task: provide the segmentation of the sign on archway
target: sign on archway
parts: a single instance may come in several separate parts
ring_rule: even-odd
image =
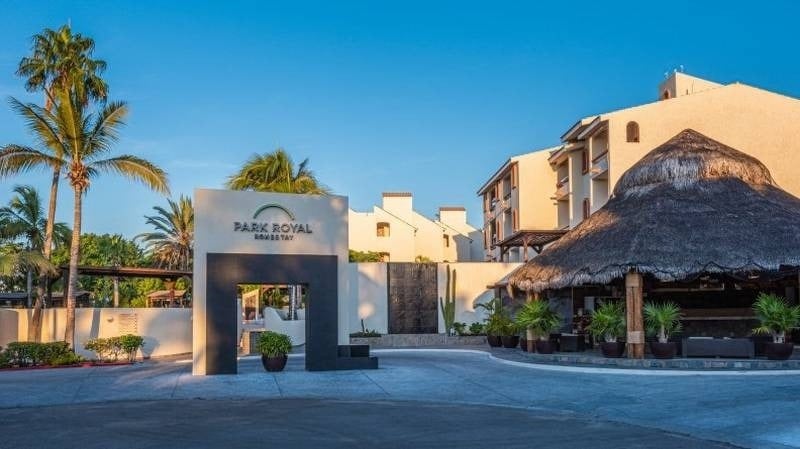
[[[195,222],[193,321],[193,375],[237,373],[238,316],[236,298],[236,285],[243,283],[304,284],[310,295],[306,313],[306,368],[310,370],[326,370],[377,367],[376,359],[353,360],[347,357],[339,357],[341,346],[349,343],[346,305],[337,299],[346,296],[348,252],[348,199],[341,196],[302,195],[197,189],[194,196]]]

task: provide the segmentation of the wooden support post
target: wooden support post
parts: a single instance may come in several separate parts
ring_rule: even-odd
[[[644,358],[644,332],[642,308],[643,294],[643,279],[641,274],[637,272],[630,272],[625,276],[626,298],[627,343],[628,358],[640,359]]]
[[[530,329],[526,330],[527,352],[535,352],[535,345],[537,337]],[[540,300],[540,293],[536,292],[528,292],[527,302],[531,302]]]

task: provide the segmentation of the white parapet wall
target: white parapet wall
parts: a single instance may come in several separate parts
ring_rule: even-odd
[[[362,319],[365,328],[384,334],[388,332],[388,301],[387,278],[387,263],[351,263],[349,267],[349,281],[348,308],[351,316],[349,328],[351,332],[361,331],[361,325]]]
[[[94,354],[83,349],[84,343],[91,338],[105,338],[127,334],[135,334],[144,337],[145,345],[140,355],[151,357],[190,353],[192,349],[192,308],[77,308],[76,313],[75,333],[76,353],[90,359]],[[0,309],[0,346],[6,346],[9,341],[27,341],[28,329],[32,314],[31,309]],[[65,331],[66,309],[60,308],[43,310],[42,342],[63,340]]]
[[[476,305],[490,300],[495,296],[495,292],[486,286],[493,284],[521,265],[520,263],[476,262],[464,262],[460,263],[437,263],[438,276],[438,294],[441,299],[445,297],[447,267],[456,272],[456,321],[468,324],[484,321],[485,315],[483,309],[476,309]],[[384,334],[388,333],[388,310],[387,263],[351,263],[348,268],[349,291],[346,300],[350,316],[349,325],[350,332],[361,331],[361,319],[365,328]],[[444,333],[444,320],[436,297],[439,319],[438,331]]]
[[[455,321],[469,324],[483,321],[486,316],[485,310],[476,308],[477,304],[487,302],[495,296],[495,291],[486,287],[493,284],[521,265],[521,263],[481,262],[465,262],[463,263],[444,263],[438,264],[438,276],[439,296],[445,299],[446,289],[446,274],[448,265],[452,273],[456,272],[456,289],[455,298],[456,304]],[[439,308],[439,333],[445,333],[445,327],[441,308]]]

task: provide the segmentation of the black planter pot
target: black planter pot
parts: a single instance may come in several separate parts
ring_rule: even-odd
[[[793,352],[793,343],[780,343],[768,342],[764,344],[764,352],[766,356],[769,360],[786,360],[790,358]]]
[[[521,350],[527,352],[528,348],[527,344],[528,342],[529,341],[525,338],[520,337],[519,342],[519,346]]]
[[[555,351],[555,346],[553,342],[549,340],[540,340],[540,339],[536,341],[536,351],[541,354],[551,354]]]
[[[625,348],[625,342],[601,342],[600,345],[601,351],[604,357],[609,358],[620,358],[624,354]]]
[[[269,357],[265,355],[262,355],[262,364],[267,372],[276,372],[281,371],[284,369],[288,359],[287,355],[276,357]]]
[[[516,348],[519,343],[519,336],[513,335],[515,336],[501,336],[501,340],[503,348]]]
[[[656,359],[670,359],[674,358],[677,350],[676,345],[674,342],[661,343],[657,342],[651,342],[650,345],[651,352]]]
[[[500,336],[492,335],[487,335],[487,341],[490,347],[498,347],[502,346],[501,338]]]

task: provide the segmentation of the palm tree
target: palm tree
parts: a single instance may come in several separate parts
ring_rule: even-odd
[[[24,241],[24,250],[28,252],[43,252],[47,224],[38,192],[32,186],[16,186],[13,190],[16,195],[11,200],[8,206],[0,208],[0,238]],[[69,229],[63,222],[54,224],[55,243],[59,246],[68,241]],[[27,281],[28,307],[31,307],[33,274],[35,270],[35,264],[27,264]]]
[[[84,104],[90,99],[103,101],[107,98],[108,86],[100,76],[107,68],[104,60],[93,59],[94,40],[83,36],[79,33],[73,34],[69,25],[65,25],[56,30],[45,28],[41,33],[33,35],[32,55],[22,58],[18,66],[17,75],[26,78],[25,87],[29,92],[45,91],[46,109],[50,110],[54,99],[54,88],[73,89]]]
[[[46,29],[33,37],[31,55],[22,59],[18,65],[17,75],[26,78],[25,86],[28,91],[45,91],[45,110],[49,112],[52,108],[54,100],[54,89],[71,90],[76,92],[85,107],[89,99],[103,101],[107,98],[108,86],[100,76],[107,66],[103,60],[93,59],[94,41],[79,34],[73,34],[68,24],[57,30]],[[9,145],[0,149],[0,178],[26,172],[35,167],[47,167],[52,171],[47,221],[44,242],[44,257],[49,261],[51,256],[59,181],[64,165],[63,146],[44,123],[36,110],[12,99],[12,107],[25,118],[29,128],[52,158],[42,158],[28,147],[16,145]],[[40,314],[42,297],[48,280],[44,274],[40,279],[32,326],[39,336],[41,324]]]
[[[6,251],[0,252],[0,275],[11,275],[17,270],[22,269],[26,270],[33,269],[40,272],[49,272],[52,274],[56,272],[56,268],[39,253],[34,251]]]
[[[45,130],[53,145],[59,145],[63,160],[54,155],[28,148],[26,152],[29,162],[20,163],[26,168],[36,161],[43,165],[63,163],[66,168],[66,175],[73,190],[74,204],[73,225],[70,252],[65,340],[74,347],[75,297],[78,286],[77,268],[80,254],[80,239],[83,197],[93,179],[103,173],[115,173],[140,182],[158,192],[168,193],[167,175],[163,170],[147,160],[130,155],[103,158],[112,150],[113,145],[118,139],[118,132],[128,111],[126,104],[122,102],[113,102],[103,106],[97,111],[90,111],[77,93],[68,90],[56,89],[56,99],[52,113],[35,105],[27,105],[34,112],[33,117],[37,129]]]
[[[157,214],[153,216],[145,216],[147,224],[152,225],[156,231],[137,235],[135,239],[141,240],[161,266],[173,269],[189,270],[192,265],[194,229],[194,212],[191,199],[182,195],[178,201],[168,200],[169,210],[158,206],[153,208]]]
[[[236,174],[230,177],[227,183],[227,187],[234,190],[249,190],[271,192],[309,194],[328,194],[328,189],[317,180],[313,173],[308,167],[309,160],[305,159],[296,168],[290,156],[282,148],[278,148],[274,152],[261,155],[253,155]]]

